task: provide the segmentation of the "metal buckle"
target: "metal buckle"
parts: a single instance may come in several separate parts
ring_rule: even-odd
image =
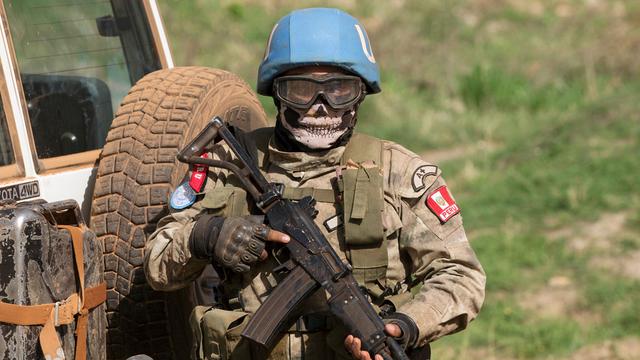
[[[296,319],[295,330],[296,333],[301,333],[306,332],[307,328],[305,325],[304,320],[302,317],[298,317],[300,318]]]
[[[56,301],[54,305],[54,325],[55,327],[59,326],[59,306],[61,303],[60,301]]]

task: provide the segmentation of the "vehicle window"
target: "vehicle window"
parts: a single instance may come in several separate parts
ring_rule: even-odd
[[[32,131],[39,159],[98,149],[103,146],[115,110],[132,85],[145,74],[160,68],[160,62],[152,38],[142,1],[120,0],[87,1],[71,0],[13,0],[4,2],[28,108]]]
[[[0,166],[10,165],[14,163],[15,159],[10,138],[7,122],[3,106],[0,100]]]

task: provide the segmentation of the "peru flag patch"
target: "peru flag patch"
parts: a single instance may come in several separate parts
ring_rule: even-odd
[[[442,223],[446,222],[452,217],[460,212],[460,208],[455,202],[449,192],[446,186],[443,185],[437,189],[427,197],[426,204],[431,211],[438,216]]]

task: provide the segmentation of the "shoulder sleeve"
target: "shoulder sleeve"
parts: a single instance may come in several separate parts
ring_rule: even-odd
[[[427,189],[431,186],[440,174],[440,170],[436,165],[426,162],[416,154],[397,144],[389,142],[385,142],[384,168],[388,169],[386,173],[387,189],[393,191],[393,197],[402,198],[411,202],[423,195]]]
[[[464,329],[471,320],[475,318],[484,300],[485,274],[476,256],[467,239],[463,226],[459,207],[444,180],[439,169],[416,156],[408,151],[403,158],[399,153],[395,157],[399,164],[393,164],[391,178],[396,170],[398,205],[401,216],[402,226],[399,242],[402,256],[408,259],[407,265],[411,274],[414,297],[397,310],[413,318],[419,329],[418,345],[421,346],[442,336]]]
[[[209,262],[193,257],[188,245],[191,232],[198,216],[207,211],[203,206],[204,195],[199,195],[200,199],[191,206],[181,210],[170,209],[171,213],[159,220],[156,230],[149,237],[145,247],[144,269],[146,277],[151,287],[157,290],[172,291],[186,286],[198,277]],[[227,177],[225,171],[218,171],[218,169],[209,169],[205,186],[204,193],[210,193],[214,189],[224,186]],[[230,152],[224,147],[216,145],[210,154],[213,159],[221,159],[226,160],[230,159]],[[188,181],[188,174],[186,175],[184,181]]]

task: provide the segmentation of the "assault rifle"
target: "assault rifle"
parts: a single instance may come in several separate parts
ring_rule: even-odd
[[[315,202],[310,196],[295,202],[282,197],[281,186],[268,182],[252,159],[220,118],[216,116],[205,127],[177,156],[179,161],[192,164],[200,164],[227,169],[236,175],[259,209],[265,214],[268,224],[272,229],[288,234],[291,239],[286,245],[291,259],[280,266],[288,274],[253,315],[241,335],[261,347],[262,352],[272,350],[282,335],[293,323],[298,305],[320,287],[329,294],[328,305],[333,315],[342,321],[349,332],[362,341],[362,348],[373,356],[378,353],[386,360],[409,360],[402,348],[395,339],[385,334],[383,322],[365,296],[353,276],[351,266],[341,260],[313,220],[317,212],[314,207]],[[221,137],[242,164],[242,168],[230,162],[204,158],[198,156]]]

